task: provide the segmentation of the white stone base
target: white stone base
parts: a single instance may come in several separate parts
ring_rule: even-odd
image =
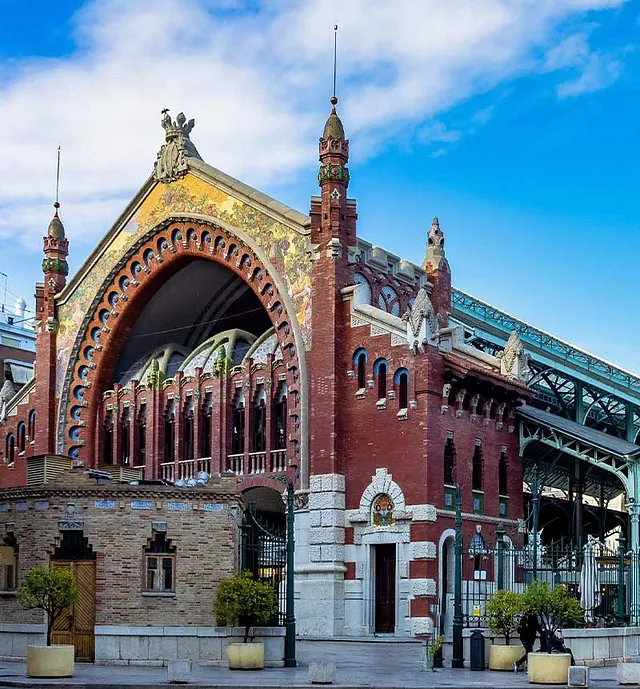
[[[46,645],[46,625],[34,624],[0,624],[0,660],[26,660],[28,646]]]
[[[616,677],[618,684],[625,685],[635,685],[640,684],[640,663],[619,663],[617,666]]]
[[[167,668],[168,672],[168,683],[186,684],[189,683],[191,676],[192,664],[192,660],[169,660]]]
[[[112,665],[168,665],[170,660],[188,660],[202,665],[223,666],[227,663],[226,650],[227,644],[242,642],[244,635],[244,628],[202,627],[146,627],[96,626],[95,631],[95,664]],[[285,630],[282,626],[271,628],[255,628],[255,640],[263,643],[265,648],[265,667],[284,667],[284,644]]]
[[[579,666],[570,666],[568,673],[568,687],[589,687],[589,668],[585,666]]]

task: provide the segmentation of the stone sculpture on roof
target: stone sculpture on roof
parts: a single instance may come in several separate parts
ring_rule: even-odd
[[[414,303],[405,313],[402,318],[405,322],[407,327],[407,339],[412,350],[416,352],[419,347],[424,348],[428,343],[435,344],[439,327],[439,315],[436,315],[426,289],[422,288],[418,292]]]
[[[186,175],[188,171],[187,157],[202,159],[189,137],[190,133],[194,129],[195,119],[187,121],[185,115],[181,112],[173,122],[167,109],[162,111],[163,117],[161,122],[166,134],[166,143],[162,145],[155,162],[153,176],[156,181],[167,183],[178,180]]]
[[[501,374],[508,377],[525,383],[530,372],[528,363],[530,357],[525,351],[521,341],[517,332],[514,329],[511,333],[504,350],[502,352],[498,352],[497,356],[500,360],[501,370]]]

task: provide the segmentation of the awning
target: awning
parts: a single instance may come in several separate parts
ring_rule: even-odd
[[[9,363],[10,370],[13,380],[14,384],[23,385],[27,383],[33,376],[33,367],[25,365],[21,365],[13,363]]]

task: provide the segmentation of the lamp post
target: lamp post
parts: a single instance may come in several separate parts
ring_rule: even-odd
[[[298,476],[298,466],[292,466],[294,474],[287,484],[287,540],[286,544],[287,550],[286,583],[286,613],[285,622],[286,626],[284,667],[296,667],[295,640],[296,630],[294,604],[294,504],[295,482]]]

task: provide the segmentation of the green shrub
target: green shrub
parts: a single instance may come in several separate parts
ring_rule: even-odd
[[[241,626],[245,628],[244,643],[247,643],[251,627],[269,625],[278,612],[278,604],[275,590],[272,586],[255,580],[249,571],[244,571],[220,583],[214,605],[214,610],[217,624],[221,626]]]
[[[522,595],[516,592],[505,590],[499,590],[488,599],[485,611],[489,628],[492,633],[498,635],[503,636],[507,645],[510,643],[510,637],[517,632],[519,620],[523,612],[523,604]]]
[[[552,589],[547,582],[534,581],[527,589],[523,596],[523,602],[526,610],[538,615],[542,630],[547,633],[555,633],[558,628],[577,623],[583,619],[584,612],[578,600],[570,594],[565,585],[559,585]]]
[[[68,606],[76,601],[78,593],[72,574],[68,569],[36,567],[30,570],[16,594],[19,601],[25,609],[40,609],[46,612],[47,620],[47,646],[51,645],[51,632],[56,621]]]

